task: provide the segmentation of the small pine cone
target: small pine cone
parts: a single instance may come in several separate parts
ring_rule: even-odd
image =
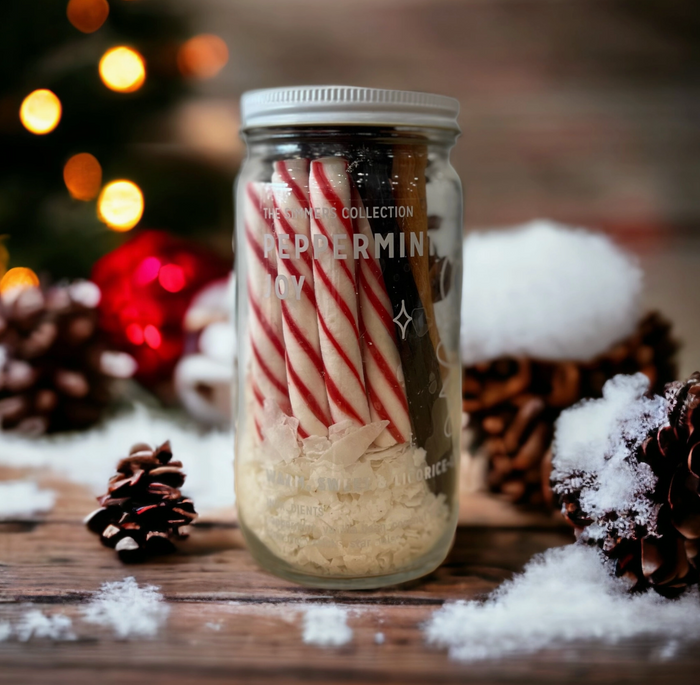
[[[552,362],[522,358],[503,358],[466,367],[463,374],[463,411],[469,415],[470,449],[476,454],[484,454],[488,463],[488,488],[515,503],[527,505],[553,507],[555,502],[549,483],[553,426],[561,411],[588,397],[600,397],[606,381],[619,373],[630,374],[640,371],[649,377],[653,389],[658,391],[675,378],[676,368],[674,359],[678,346],[670,333],[671,325],[657,313],[651,313],[642,320],[635,332],[620,344],[590,362]]]
[[[97,421],[111,400],[110,379],[130,377],[135,370],[135,361],[127,354],[108,351],[98,330],[97,322],[100,293],[96,285],[86,281],[77,281],[71,284],[53,287],[47,291],[32,287],[21,291],[12,300],[0,300],[0,425],[2,429],[33,434],[83,428]]]
[[[667,383],[664,395],[667,420],[633,443],[625,436],[625,441],[631,451],[630,470],[651,468],[656,484],[645,494],[646,504],[637,501],[631,509],[625,510],[630,505],[620,501],[622,509],[607,511],[597,517],[588,515],[582,504],[583,491],[594,492],[598,489],[595,474],[571,473],[563,477],[555,472],[554,490],[561,495],[562,511],[574,526],[581,541],[599,545],[607,556],[615,561],[617,575],[627,577],[638,591],[652,587],[659,594],[669,597],[678,596],[687,586],[698,583],[700,563],[700,402],[700,373],[696,372],[689,380]]]
[[[185,480],[181,462],[172,460],[172,453],[169,441],[154,449],[145,444],[136,444],[131,448],[129,456],[118,463],[117,474],[110,479],[107,493],[98,498],[101,507],[87,517],[85,523],[92,532],[100,534],[102,543],[115,549],[124,562],[142,561],[149,556],[175,552],[174,540],[182,540],[188,536],[188,527],[197,517],[192,500],[182,497],[180,489]]]

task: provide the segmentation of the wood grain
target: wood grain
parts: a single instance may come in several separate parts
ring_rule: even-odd
[[[90,494],[78,486],[53,482],[59,496],[55,509],[45,520],[0,522],[0,622],[18,620],[29,602],[49,614],[62,612],[71,617],[78,640],[70,642],[30,641],[0,643],[0,683],[74,685],[101,683],[195,684],[272,683],[503,683],[516,681],[525,683],[642,682],[695,682],[700,660],[696,650],[683,651],[672,663],[654,660],[659,645],[637,640],[613,647],[588,643],[500,661],[468,665],[451,661],[443,651],[426,647],[419,627],[444,600],[481,597],[521,568],[534,553],[570,542],[570,532],[564,528],[461,527],[448,560],[440,569],[421,581],[380,591],[330,592],[297,587],[259,569],[248,554],[235,521],[211,522],[196,526],[192,536],[177,555],[126,568],[83,527],[79,517],[92,506]],[[108,629],[88,625],[81,620],[80,609],[101,584],[129,576],[160,587],[172,610],[168,621],[155,640],[118,641]],[[301,640],[301,611],[310,602],[341,602],[349,606],[354,639],[347,647],[325,649],[305,644]],[[373,641],[377,632],[385,633],[386,642],[379,646]],[[0,478],[19,474],[0,471]]]

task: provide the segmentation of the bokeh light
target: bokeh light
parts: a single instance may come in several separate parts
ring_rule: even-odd
[[[107,87],[115,91],[125,93],[137,91],[144,83],[146,76],[145,64],[141,54],[127,47],[120,46],[111,49],[104,54],[99,63],[99,72],[102,80]]]
[[[162,337],[158,329],[154,325],[150,324],[145,326],[143,333],[144,339],[146,344],[153,349],[158,349],[161,345],[162,341]]]
[[[0,294],[5,298],[17,294],[23,290],[32,287],[37,287],[39,284],[39,279],[34,271],[25,267],[15,267],[6,272],[0,281]]]
[[[139,286],[144,286],[152,282],[158,277],[161,266],[161,261],[156,257],[151,256],[144,259],[137,268],[134,273],[134,282]]]
[[[64,181],[69,192],[74,199],[85,201],[91,200],[98,195],[102,181],[102,169],[97,159],[89,153],[80,153],[71,157],[66,164],[63,171]]]
[[[183,76],[204,79],[213,78],[227,64],[229,55],[226,43],[218,36],[211,34],[203,34],[194,37],[185,42],[178,51],[178,66]]]
[[[59,99],[51,90],[41,89],[32,92],[23,100],[20,110],[20,119],[25,128],[31,132],[38,135],[46,134],[54,130],[61,119],[62,107]]]
[[[167,291],[173,293],[179,292],[181,290],[185,287],[186,283],[185,275],[182,267],[175,264],[169,264],[164,266],[160,269],[158,277],[160,285]]]
[[[144,340],[144,335],[142,327],[136,323],[130,323],[126,328],[126,334],[127,338],[131,343],[135,345],[139,345],[143,344]]]
[[[144,204],[143,194],[138,186],[130,181],[120,180],[108,184],[102,191],[98,200],[98,215],[100,219],[115,231],[127,231],[134,227],[140,220],[143,214]]]
[[[98,30],[105,22],[109,14],[109,5],[107,0],[70,0],[67,6],[66,14],[70,22],[75,28],[84,33],[92,33]]]

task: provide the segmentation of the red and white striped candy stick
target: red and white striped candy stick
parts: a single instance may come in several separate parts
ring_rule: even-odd
[[[346,170],[347,165],[344,159],[331,157],[312,161],[309,184],[312,213],[311,234],[314,251],[314,283],[317,305],[321,349],[326,375],[326,386],[332,418],[336,422],[349,420],[359,427],[371,422],[363,371],[358,320],[352,221],[350,217],[350,183]]]
[[[326,389],[319,337],[309,223],[308,178],[308,161],[303,158],[275,162],[272,185],[275,208],[274,223],[276,236],[278,274],[280,278],[278,294],[281,298],[282,318],[286,355],[289,395],[294,416],[299,420],[299,434],[303,437],[314,435],[326,435],[332,422]]]
[[[392,306],[384,281],[380,265],[374,254],[374,236],[367,218],[354,219],[355,232],[367,238],[366,250],[359,250],[359,288],[360,322],[363,343],[362,351],[367,389],[372,421],[388,420],[389,424],[375,441],[376,446],[385,447],[411,441],[411,425],[401,361],[396,341],[396,334],[392,314]],[[362,209],[362,202],[357,191],[353,186],[353,205]]]
[[[291,408],[288,390],[280,301],[274,294],[274,285],[277,274],[277,260],[274,242],[273,202],[270,184],[252,182],[247,184],[244,202],[244,224],[249,257],[247,261],[248,271],[248,297],[250,309],[249,332],[251,347],[251,384],[254,397],[254,418],[258,437],[262,439],[262,426],[263,404],[265,399],[274,400],[284,413],[291,414]]]

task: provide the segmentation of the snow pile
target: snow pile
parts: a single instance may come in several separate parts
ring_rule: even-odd
[[[133,637],[154,637],[169,615],[170,609],[165,603],[157,587],[147,585],[139,586],[133,577],[128,577],[121,581],[103,584],[100,590],[82,610],[84,620],[89,623],[112,628],[117,638],[122,639]]]
[[[521,574],[494,591],[486,601],[460,601],[447,604],[435,612],[424,628],[428,644],[448,648],[451,658],[466,661],[501,658],[508,655],[532,653],[543,649],[586,640],[597,640],[612,644],[624,639],[646,636],[661,636],[670,641],[662,651],[661,657],[676,650],[681,642],[697,639],[700,635],[700,597],[697,588],[672,601],[653,593],[629,595],[627,582],[613,577],[600,551],[584,545],[572,545],[562,548],[549,550],[533,559]]]
[[[353,635],[353,631],[347,624],[348,610],[337,605],[336,604],[312,606],[306,609],[303,620],[303,643],[326,647],[331,646],[341,646],[351,642]]]
[[[116,417],[88,431],[37,438],[28,438],[0,431],[0,464],[16,467],[49,469],[70,480],[91,487],[96,495],[103,493],[108,480],[113,474],[118,460],[127,455],[132,443],[145,442],[156,445],[170,439],[176,459],[183,462],[187,478],[182,493],[192,498],[200,514],[210,510],[230,506],[234,503],[233,468],[233,437],[230,432],[220,431],[203,432],[165,415],[138,406],[133,410]]]
[[[31,639],[50,639],[56,641],[71,641],[77,639],[72,629],[72,622],[70,618],[60,613],[48,616],[38,609],[30,609],[20,620],[14,628],[14,634],[19,641],[25,642]]]
[[[28,518],[38,514],[48,512],[53,508],[55,500],[55,493],[50,490],[40,489],[34,482],[23,480],[11,481],[0,482],[0,520]]]
[[[640,373],[630,376],[617,376],[605,383],[602,399],[584,401],[562,413],[557,422],[553,451],[553,490],[558,494],[579,493],[579,501],[582,512],[597,523],[585,529],[587,538],[598,538],[610,533],[615,537],[631,537],[637,525],[643,525],[651,536],[656,534],[656,522],[659,506],[651,498],[657,479],[649,465],[638,461],[636,452],[649,434],[667,423],[667,401],[662,396],[646,397],[650,382],[645,375]]]
[[[643,274],[636,261],[605,236],[539,219],[514,229],[485,233],[473,233],[465,239],[461,342],[463,362],[469,365],[503,356],[526,356],[543,359],[588,360],[601,353],[633,331],[639,319]]]

